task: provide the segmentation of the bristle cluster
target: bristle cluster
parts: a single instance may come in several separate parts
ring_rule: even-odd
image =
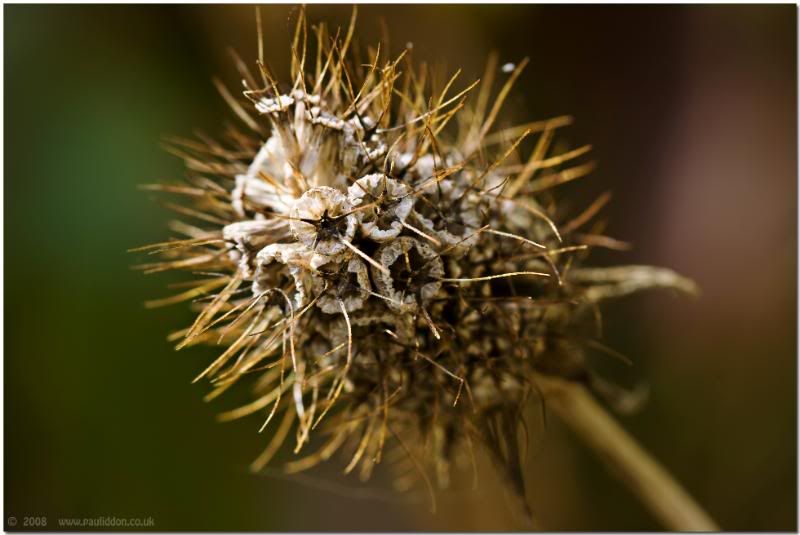
[[[291,87],[282,86],[259,59],[260,84],[242,67],[246,100],[235,99],[223,86],[220,90],[248,131],[230,128],[223,140],[175,141],[171,149],[187,160],[187,185],[153,187],[189,198],[189,205],[169,205],[197,223],[175,222],[172,229],[186,238],[152,246],[164,259],[144,267],[150,271],[181,269],[202,274],[187,291],[152,304],[192,300],[199,313],[193,325],[177,334],[180,347],[205,342],[219,344],[223,351],[197,378],[212,382],[211,400],[241,381],[251,383],[255,397],[248,404],[220,414],[222,421],[258,414],[265,428],[272,420],[270,441],[252,468],[261,469],[291,435],[297,458],[286,466],[291,471],[307,468],[343,450],[347,468],[368,477],[387,448],[393,448],[400,488],[434,470],[439,485],[447,486],[451,462],[467,458],[475,443],[484,445],[519,493],[523,493],[516,433],[523,406],[536,390],[536,373],[554,373],[577,380],[589,380],[579,356],[588,345],[581,319],[595,311],[598,300],[655,285],[690,288],[690,283],[667,271],[648,268],[589,269],[581,267],[591,246],[620,246],[591,221],[608,199],[607,195],[571,218],[561,211],[551,188],[588,174],[593,164],[581,161],[588,148],[552,155],[553,132],[570,121],[564,117],[497,130],[495,126],[501,106],[525,64],[500,69],[492,58],[477,95],[471,95],[478,82],[458,88],[458,73],[443,84],[432,83],[425,66],[417,70],[406,53],[388,60],[380,47],[369,51],[366,63],[351,55],[353,29],[330,36],[323,25],[314,28],[313,44],[301,15],[292,49]],[[537,138],[532,154],[521,160],[519,146],[531,134]],[[493,90],[495,75],[505,77],[497,92]]]

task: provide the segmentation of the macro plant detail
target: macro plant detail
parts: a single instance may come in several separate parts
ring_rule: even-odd
[[[189,301],[198,314],[192,325],[171,335],[178,349],[204,343],[220,346],[220,355],[194,378],[210,383],[209,402],[237,385],[253,392],[250,402],[219,414],[222,422],[250,416],[269,438],[251,468],[259,472],[288,443],[297,457],[284,466],[289,473],[307,469],[340,454],[347,473],[356,471],[364,481],[386,459],[400,491],[418,485],[448,488],[452,468],[471,469],[478,447],[487,452],[510,487],[524,502],[520,423],[524,410],[538,399],[569,411],[598,399],[624,411],[633,399],[585,366],[586,352],[616,353],[601,343],[597,327],[601,302],[657,286],[693,293],[695,284],[669,270],[645,266],[591,267],[588,252],[597,247],[620,249],[626,245],[603,234],[606,225],[596,217],[611,197],[607,193],[576,213],[563,208],[557,187],[590,174],[589,146],[555,152],[555,131],[571,123],[569,116],[499,127],[502,107],[528,60],[501,69],[492,55],[481,80],[462,84],[459,72],[441,79],[412,61],[410,49],[392,57],[382,45],[361,52],[354,44],[355,14],[347,30],[330,33],[323,23],[310,28],[301,12],[292,45],[290,77],[287,85],[265,65],[261,48],[255,77],[237,57],[244,88],[240,96],[217,84],[239,122],[217,138],[171,139],[170,150],[186,161],[185,183],[146,188],[185,198],[186,204],[169,204],[183,219],[170,224],[177,238],[141,249],[160,258],[140,266],[147,273],[179,269],[196,275],[179,294],[148,303],[153,306]],[[570,402],[574,387],[580,389],[577,405]],[[533,140],[533,150],[525,154],[521,148]]]

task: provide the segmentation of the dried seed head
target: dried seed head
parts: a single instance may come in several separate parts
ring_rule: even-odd
[[[343,242],[350,242],[354,236],[357,222],[355,217],[350,212],[350,206],[345,195],[337,189],[322,186],[307,190],[294,204],[291,213],[290,227],[295,238],[308,249],[319,255],[333,257],[348,250]]]
[[[423,196],[417,205],[414,213],[422,228],[434,235],[444,244],[451,246],[450,254],[462,254],[478,241],[478,236],[477,232],[482,223],[480,213],[481,198],[479,194],[470,190],[471,182],[466,178],[460,187],[451,180],[442,180],[436,188],[432,188],[432,192]]]
[[[348,188],[348,197],[351,204],[359,208],[356,215],[362,232],[364,236],[376,242],[386,242],[398,237],[403,230],[403,224],[411,211],[413,203],[408,187],[404,184],[379,173],[364,176]]]
[[[591,222],[608,199],[606,195],[575,215],[564,213],[553,188],[588,174],[592,163],[580,163],[584,148],[554,155],[550,145],[556,129],[570,122],[564,117],[518,127],[495,128],[498,111],[525,62],[500,69],[493,58],[483,79],[511,72],[497,94],[489,82],[471,99],[475,83],[458,88],[457,76],[431,91],[406,54],[386,61],[385,49],[369,51],[367,63],[350,59],[352,26],[343,40],[332,39],[323,24],[314,29],[317,51],[312,55],[302,14],[292,50],[292,89],[282,93],[268,68],[260,68],[265,84],[257,90],[252,76],[244,71],[246,101],[222,93],[249,131],[231,128],[218,141],[177,141],[175,151],[186,160],[188,187],[162,186],[164,192],[186,194],[192,205],[179,211],[198,222],[177,221],[171,228],[185,238],[152,246],[163,260],[142,266],[149,272],[178,269],[207,273],[189,290],[159,303],[197,299],[198,316],[178,347],[206,341],[225,345],[221,355],[197,377],[212,382],[211,400],[254,372],[258,374],[253,402],[221,414],[222,421],[260,413],[264,427],[280,414],[265,452],[252,464],[256,471],[266,464],[294,429],[294,451],[306,453],[320,423],[326,443],[286,466],[291,471],[308,468],[342,450],[347,456],[346,472],[357,468],[365,479],[384,456],[410,455],[426,482],[426,469],[433,468],[442,487],[448,485],[450,466],[460,466],[476,441],[484,445],[520,496],[524,494],[517,444],[518,420],[541,372],[596,384],[581,355],[603,347],[597,342],[587,343],[584,321],[596,317],[598,301],[656,285],[691,290],[692,284],[667,270],[642,267],[584,268],[589,247],[619,247],[621,243],[598,233],[603,227]],[[539,137],[533,154],[520,158],[520,142],[531,133]],[[397,479],[398,488],[409,486],[420,472],[403,473]]]
[[[377,250],[375,257],[384,270],[373,268],[373,276],[378,292],[390,299],[388,306],[395,310],[412,313],[422,307],[439,292],[444,271],[442,260],[432,248],[414,238],[408,237],[398,237]]]
[[[332,267],[335,271],[326,271],[327,266],[323,266],[313,277],[315,284],[315,294],[319,296],[317,306],[324,312],[331,314],[341,314],[341,302],[347,312],[355,312],[363,307],[369,296],[371,288],[367,267],[363,261],[356,257],[351,257],[349,261]]]

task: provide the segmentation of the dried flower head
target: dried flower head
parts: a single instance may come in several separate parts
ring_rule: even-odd
[[[306,469],[340,451],[346,454],[346,473],[357,468],[366,479],[388,450],[394,448],[399,488],[433,469],[440,486],[448,485],[450,465],[468,463],[475,444],[484,445],[518,494],[525,495],[516,440],[521,412],[536,391],[536,374],[553,374],[589,384],[601,395],[613,391],[583,366],[583,350],[601,345],[583,336],[585,318],[592,318],[600,300],[659,285],[691,290],[692,284],[669,271],[645,267],[587,268],[585,264],[590,247],[620,247],[592,220],[609,198],[606,194],[580,213],[569,216],[561,208],[554,187],[589,174],[593,163],[581,161],[588,147],[552,155],[554,130],[571,122],[567,116],[500,129],[495,128],[500,109],[526,62],[500,67],[492,56],[476,96],[477,81],[458,89],[458,72],[443,84],[431,83],[426,67],[415,68],[407,51],[388,60],[385,48],[370,49],[365,63],[351,53],[354,26],[331,37],[324,24],[314,27],[312,40],[301,14],[291,50],[291,86],[282,85],[260,59],[258,83],[238,60],[245,88],[241,100],[219,87],[244,128],[230,127],[221,139],[176,140],[170,148],[187,162],[186,184],[153,188],[185,196],[190,202],[175,209],[197,223],[174,222],[171,230],[185,237],[152,246],[162,260],[143,266],[150,272],[178,269],[202,274],[187,291],[153,304],[193,300],[199,315],[190,327],[176,334],[179,348],[204,342],[220,345],[222,353],[196,377],[211,382],[210,400],[245,380],[253,389],[253,401],[220,415],[221,421],[256,415],[263,430],[276,418],[266,448],[253,464],[254,471],[264,467],[290,435],[298,458],[285,467],[290,471]],[[532,134],[538,138],[530,155],[521,158],[521,142]],[[493,82],[497,76],[505,78],[496,93]]]

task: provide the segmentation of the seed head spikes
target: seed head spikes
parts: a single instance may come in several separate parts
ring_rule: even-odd
[[[551,374],[595,384],[580,355],[602,346],[586,342],[584,324],[596,316],[599,301],[657,285],[692,290],[692,284],[667,270],[644,267],[585,268],[589,247],[617,245],[593,220],[608,199],[606,195],[580,213],[569,216],[559,207],[557,186],[588,174],[593,164],[582,161],[588,149],[552,153],[554,132],[571,121],[564,117],[504,128],[496,127],[499,110],[526,62],[500,68],[492,57],[481,83],[462,84],[458,72],[443,85],[433,84],[426,66],[416,67],[407,52],[391,59],[383,46],[368,50],[366,61],[358,60],[353,45],[355,13],[348,30],[331,35],[323,23],[310,29],[301,12],[291,50],[290,86],[284,86],[258,55],[258,81],[238,62],[245,89],[240,99],[219,85],[242,126],[228,128],[217,139],[173,140],[170,149],[187,162],[186,184],[148,187],[185,198],[186,204],[170,204],[182,218],[170,227],[179,238],[145,248],[160,259],[142,266],[148,273],[176,269],[199,274],[181,293],[151,304],[189,301],[198,314],[193,324],[172,337],[182,347],[206,342],[220,346],[220,355],[196,377],[211,384],[210,400],[249,378],[256,378],[251,402],[219,414],[222,421],[251,416],[265,438],[264,450],[251,467],[261,470],[285,443],[292,444],[291,472],[306,469],[341,453],[346,471],[368,478],[377,464],[392,458],[399,489],[420,482],[447,487],[452,467],[470,463],[474,449],[483,445],[515,491],[524,498],[518,439],[521,413],[536,392],[536,374]],[[535,139],[533,153],[521,158],[522,140]]]

